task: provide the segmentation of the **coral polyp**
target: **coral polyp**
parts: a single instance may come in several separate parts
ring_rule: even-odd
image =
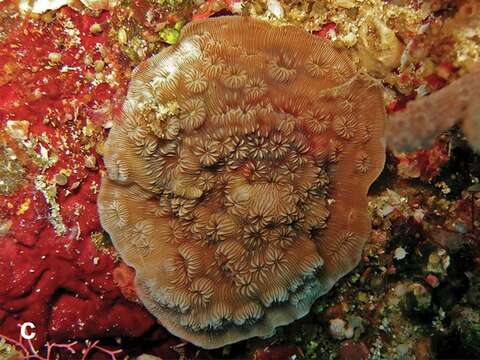
[[[366,76],[356,72],[350,60],[330,44],[293,27],[276,27],[261,21],[235,17],[194,22],[184,29],[177,44],[144,62],[135,71],[124,106],[122,120],[113,126],[105,147],[105,158],[108,174],[103,180],[99,200],[101,220],[124,261],[136,270],[136,286],[139,298],[169,331],[205,348],[214,348],[254,336],[270,336],[275,328],[304,316],[317,298],[328,291],[337,280],[355,267],[370,232],[366,196],[369,186],[382,169],[384,162],[383,124],[384,112],[380,87]],[[366,141],[363,132],[367,127],[371,136]]]

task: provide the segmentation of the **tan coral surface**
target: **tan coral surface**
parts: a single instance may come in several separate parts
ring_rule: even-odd
[[[270,336],[276,327],[287,324],[305,315],[315,300],[330,289],[337,280],[355,267],[370,232],[366,195],[369,187],[379,174],[384,164],[384,110],[381,92],[377,84],[365,76],[357,73],[348,58],[326,41],[291,26],[275,27],[261,21],[238,17],[224,17],[196,22],[185,27],[177,44],[144,62],[135,70],[124,107],[122,122],[114,124],[105,147],[105,161],[109,175],[103,179],[99,201],[101,220],[124,261],[136,269],[136,286],[139,298],[169,331],[204,348],[214,348],[255,336]]]
[[[480,152],[480,122],[478,113],[480,96],[480,64],[471,67],[471,73],[467,74],[445,87],[430,95],[418,98],[408,103],[406,109],[394,113],[389,117],[386,128],[386,136],[389,148],[399,152],[408,152],[430,146],[438,135],[460,122],[462,129],[473,149]]]

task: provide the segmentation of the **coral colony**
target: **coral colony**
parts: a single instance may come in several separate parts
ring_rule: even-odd
[[[265,22],[239,17],[226,17],[193,23],[184,28],[178,43],[141,64],[133,75],[120,122],[113,125],[105,146],[105,160],[108,176],[103,179],[99,199],[100,219],[124,261],[136,270],[136,286],[140,299],[169,331],[204,348],[214,348],[255,336],[271,335],[275,327],[287,324],[308,313],[312,303],[358,263],[363,246],[370,232],[366,196],[369,187],[384,165],[384,107],[380,89],[374,81],[354,71],[352,63],[329,43],[293,27],[276,28]]]
[[[480,359],[480,3],[476,0],[331,0],[327,1],[241,0],[79,0],[0,0],[0,360],[235,359],[377,360]]]

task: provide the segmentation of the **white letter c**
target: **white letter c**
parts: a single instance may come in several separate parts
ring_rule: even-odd
[[[27,332],[27,328],[31,329],[35,329],[35,325],[34,324],[30,322],[27,322],[22,324],[20,329],[20,333],[23,339],[30,340],[34,338],[36,334],[35,332],[30,332],[32,333]]]

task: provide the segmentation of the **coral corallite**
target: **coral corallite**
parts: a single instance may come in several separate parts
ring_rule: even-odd
[[[135,284],[140,300],[170,332],[204,348],[214,348],[255,336],[270,336],[276,327],[287,324],[305,315],[315,300],[330,289],[337,280],[355,267],[370,232],[366,193],[384,165],[384,112],[381,91],[375,82],[357,72],[349,60],[325,40],[310,35],[292,26],[276,27],[257,20],[238,17],[225,17],[196,22],[185,27],[177,44],[144,62],[134,72],[120,122],[113,126],[105,147],[105,158],[108,174],[103,180],[99,200],[101,220],[124,261],[136,269]]]

